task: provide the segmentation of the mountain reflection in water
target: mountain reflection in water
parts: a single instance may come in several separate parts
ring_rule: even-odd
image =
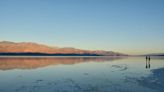
[[[19,69],[34,69],[44,67],[51,65],[67,64],[73,64],[85,62],[103,62],[116,60],[126,58],[124,57],[0,57],[0,70],[4,70]]]

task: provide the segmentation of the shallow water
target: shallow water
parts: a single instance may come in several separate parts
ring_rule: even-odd
[[[147,92],[164,92],[164,57],[152,57],[150,61],[146,61],[144,57],[0,57],[0,92]]]

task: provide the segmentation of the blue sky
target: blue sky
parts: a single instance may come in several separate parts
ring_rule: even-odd
[[[4,40],[20,42],[34,42],[47,44],[51,46],[74,47],[82,49],[95,50],[105,50],[121,52],[131,54],[140,54],[149,53],[164,52],[164,0],[0,0],[0,40],[2,41]]]

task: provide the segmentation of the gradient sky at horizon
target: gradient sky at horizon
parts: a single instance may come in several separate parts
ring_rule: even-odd
[[[131,54],[159,53],[164,52],[164,0],[0,0],[0,41],[7,40],[7,41],[24,42],[33,42],[42,43],[53,46],[70,47],[74,47],[82,49],[95,50],[105,50],[114,51]]]

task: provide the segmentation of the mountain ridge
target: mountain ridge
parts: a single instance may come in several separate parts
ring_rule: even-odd
[[[49,46],[42,44],[40,44],[32,42],[15,42],[5,41],[1,41],[0,44],[0,53],[1,53],[0,55],[2,55],[6,53],[8,53],[5,55],[10,55],[11,52],[12,54],[16,53],[21,55],[22,54],[31,54],[36,53],[46,55],[53,55],[57,54],[62,55],[74,55],[72,54],[79,55],[90,55],[107,56],[125,56],[128,54],[124,54],[116,52],[111,51],[97,50],[88,50],[78,49],[70,47],[55,47]]]

